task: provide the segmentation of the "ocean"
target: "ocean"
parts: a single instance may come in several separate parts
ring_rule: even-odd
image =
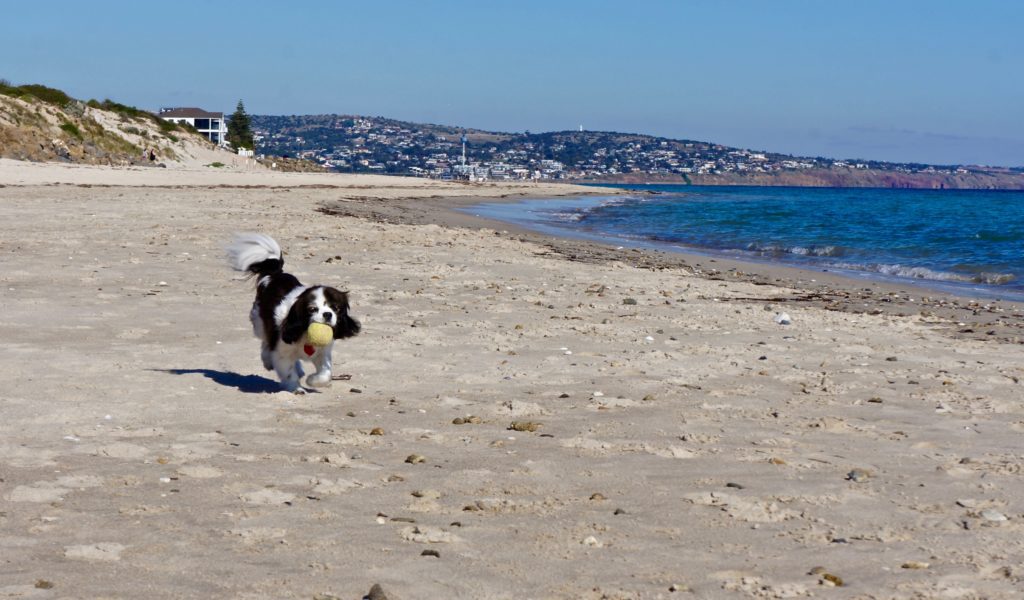
[[[758,262],[772,262],[863,278],[916,284],[952,293],[1024,301],[1024,192],[1012,191],[685,186],[667,185],[618,186],[637,193],[624,196],[542,200],[477,205],[466,211],[551,234],[586,238],[626,246],[650,247]]]

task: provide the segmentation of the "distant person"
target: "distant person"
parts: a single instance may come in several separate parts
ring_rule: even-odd
[[[150,162],[155,162],[156,158],[155,150],[151,149],[150,149],[148,154]]]

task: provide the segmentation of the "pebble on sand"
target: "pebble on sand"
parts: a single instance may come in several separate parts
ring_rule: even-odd
[[[857,483],[864,482],[871,478],[871,473],[867,470],[857,468],[859,469],[854,469],[848,472],[846,476],[847,480]]]
[[[389,596],[383,589],[379,583],[375,583],[370,589],[368,593],[364,596],[362,600],[396,600],[393,596]]]
[[[1009,520],[1005,515],[998,511],[991,509],[986,509],[981,512],[980,515],[984,520],[992,522],[1001,522]]]
[[[513,421],[507,429],[520,432],[536,432],[540,428],[541,424],[537,422],[529,421]]]
[[[426,462],[426,458],[424,456],[417,454],[411,454],[403,461],[410,464],[417,464]]]

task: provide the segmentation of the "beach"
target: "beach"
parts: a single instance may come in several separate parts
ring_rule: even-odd
[[[3,310],[0,320],[0,597],[75,598],[362,598],[376,583],[386,598],[1017,598],[1023,586],[1024,350],[1020,307],[792,269],[628,249],[534,234],[451,210],[485,200],[601,192],[558,184],[468,184],[392,177],[204,169],[115,169],[0,161],[0,245]],[[235,231],[267,232],[284,247],[286,268],[304,281],[346,288],[364,332],[335,346],[333,386],[301,396],[279,392],[272,374],[263,370],[248,318],[254,284],[227,267],[223,248]]]

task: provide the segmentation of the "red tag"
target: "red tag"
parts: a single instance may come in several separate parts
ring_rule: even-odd
[[[312,345],[306,344],[308,345],[304,345],[303,349],[307,356],[311,356],[315,353],[316,349]]]

